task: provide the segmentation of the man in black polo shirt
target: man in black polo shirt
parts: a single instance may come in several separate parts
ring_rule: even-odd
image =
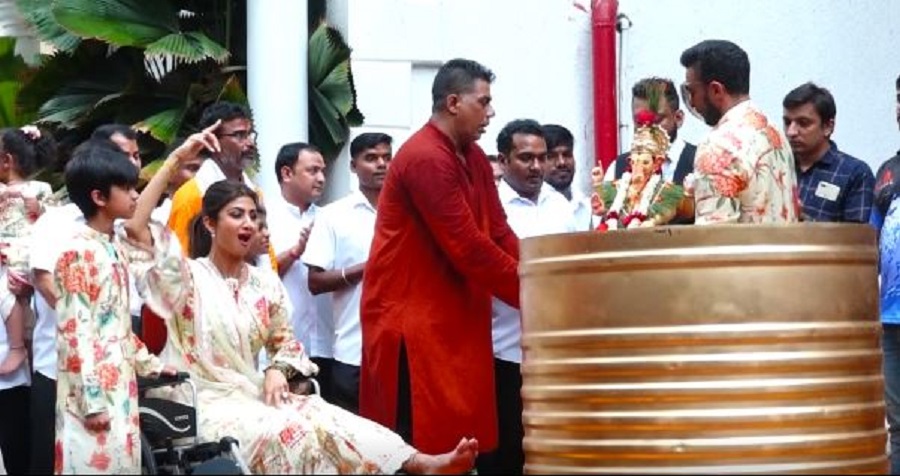
[[[660,118],[659,125],[668,132],[670,143],[669,156],[662,166],[662,178],[681,186],[686,176],[693,172],[696,146],[678,138],[678,129],[682,126],[684,119],[684,114],[680,107],[680,102],[676,87],[670,79],[655,77],[640,79],[632,88],[632,113],[634,114],[643,109],[649,109],[649,92],[655,89],[661,90],[662,94],[659,101],[658,114]],[[618,156],[605,172],[604,181],[612,181],[620,178],[627,168],[630,151]],[[693,219],[681,220],[676,219],[670,224],[688,224],[693,223]]]
[[[874,176],[868,164],[839,150],[830,138],[835,128],[836,105],[833,97],[829,91],[812,83],[805,83],[788,93],[783,102],[784,112],[784,129],[796,161],[800,201],[803,206],[803,221],[851,222],[868,223],[873,200]]]

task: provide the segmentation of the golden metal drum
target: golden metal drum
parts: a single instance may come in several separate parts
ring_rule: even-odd
[[[557,235],[522,240],[520,269],[523,318],[523,389],[526,465],[527,473],[884,473],[888,470],[878,308],[876,233],[867,225],[801,224],[787,226],[669,227],[622,232]]]

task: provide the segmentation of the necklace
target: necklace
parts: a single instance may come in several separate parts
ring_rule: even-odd
[[[222,279],[237,303],[238,300],[240,287],[246,279],[247,272],[246,267],[247,265],[242,263],[237,276],[225,275],[211,259],[207,258],[204,262],[206,266],[214,271],[216,275]]]

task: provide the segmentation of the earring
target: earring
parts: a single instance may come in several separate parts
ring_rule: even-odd
[[[215,238],[215,231],[211,231],[210,233],[212,238]]]

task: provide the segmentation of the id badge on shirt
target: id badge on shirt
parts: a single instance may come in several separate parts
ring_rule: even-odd
[[[823,182],[819,182],[815,192],[815,196],[821,198],[831,201],[836,201],[839,195],[840,191],[840,187],[830,183],[822,181]]]

